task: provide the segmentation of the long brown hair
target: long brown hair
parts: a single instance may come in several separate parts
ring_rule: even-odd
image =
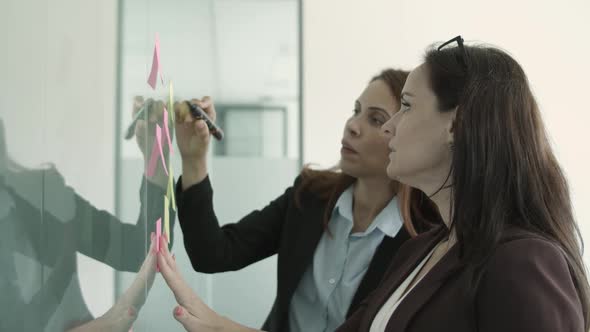
[[[567,181],[554,155],[536,102],[523,69],[509,54],[496,48],[483,46],[458,46],[426,51],[425,62],[430,78],[430,85],[437,98],[441,113],[456,109],[453,131],[454,138],[451,181],[452,187],[451,226],[456,232],[462,260],[470,272],[469,283],[466,287],[467,293],[473,295],[483,273],[483,267],[498,245],[503,231],[507,226],[518,226],[554,243],[562,249],[568,263],[583,308],[586,330],[589,326],[589,287],[582,257],[582,238],[573,214]]]
[[[337,167],[326,170],[314,170],[307,166],[301,171],[301,182],[295,191],[295,200],[298,207],[302,208],[301,197],[303,192],[311,192],[321,199],[327,201],[323,221],[325,228],[331,218],[332,211],[338,199],[343,192],[356,181],[356,178],[341,172]],[[397,193],[404,225],[409,234],[413,236],[430,228],[433,224],[442,222],[439,216],[437,208],[422,192],[392,180],[391,185]],[[381,80],[386,83],[395,98],[401,101],[401,91],[410,72],[394,69],[385,69],[379,74],[373,77],[370,82]]]

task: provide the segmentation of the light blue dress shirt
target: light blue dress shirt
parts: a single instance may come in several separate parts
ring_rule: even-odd
[[[347,312],[358,287],[364,276],[375,252],[385,236],[395,237],[403,224],[396,197],[394,197],[372,222],[365,232],[350,234],[353,227],[353,185],[346,190],[342,193],[335,206],[328,227],[332,236],[324,232],[315,251],[313,262],[306,270],[291,300],[289,311],[289,322],[290,332],[314,332],[333,331],[345,321]]]

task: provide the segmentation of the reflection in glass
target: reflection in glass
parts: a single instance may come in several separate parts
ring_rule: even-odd
[[[163,214],[162,198],[166,189],[144,177],[139,194],[141,208],[135,224],[127,224],[105,211],[98,209],[67,185],[66,181],[56,168],[49,164],[37,169],[24,168],[8,156],[3,124],[0,118],[0,227],[3,236],[0,242],[0,306],[0,331],[54,331],[72,328],[88,322],[93,319],[82,296],[77,275],[76,253],[78,252],[121,271],[138,272],[146,256],[146,243],[150,242],[149,236],[154,230],[154,223],[150,222]],[[138,309],[145,299],[145,293],[136,291],[129,303]]]

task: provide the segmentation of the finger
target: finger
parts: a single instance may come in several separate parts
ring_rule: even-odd
[[[164,237],[161,237],[160,242],[160,247],[163,255],[168,265],[174,270],[176,270],[176,264],[174,260],[173,260],[168,248],[168,244]]]
[[[190,100],[189,103],[201,107],[201,100],[193,98],[193,99]],[[191,120],[198,120],[198,118],[195,118],[192,114],[191,112],[191,117],[190,115]]]
[[[138,275],[142,277],[147,277],[143,279],[148,281],[150,276],[153,278],[150,274],[155,273],[156,262],[157,258],[155,248],[156,250],[155,233],[151,231],[151,237],[150,246],[146,258],[143,263],[138,274]]]
[[[155,235],[152,231],[151,238],[152,239],[149,252],[134,280],[129,288],[123,293],[118,301],[119,302],[127,306],[133,306],[140,309],[145,302],[146,296],[145,290],[149,290],[153,284],[155,277],[156,264],[155,247]]]
[[[192,115],[188,105],[187,102],[183,102],[183,105],[181,109],[185,110],[186,113],[184,117],[184,122],[187,123],[191,123],[195,121],[195,119]],[[188,103],[194,104],[196,103],[196,99],[191,99]]]
[[[198,318],[193,315],[185,308],[179,305],[174,309],[173,315],[178,322],[182,324],[186,331],[193,332],[197,332],[202,331],[204,326]]]
[[[145,133],[146,129],[146,124],[145,120],[141,119],[139,119],[136,121],[135,130],[135,134],[138,138],[141,137],[145,137],[144,131]]]
[[[191,103],[196,105],[200,107],[206,113],[208,117],[214,121],[216,116],[216,112],[215,111],[212,99],[208,95],[201,100],[197,99],[191,99]]]
[[[193,291],[186,283],[182,278],[178,271],[174,270],[168,265],[166,260],[163,256],[163,253],[158,253],[158,263],[160,268],[160,272],[171,291],[172,291],[177,302],[185,306],[190,306],[190,300],[196,298],[196,296]]]
[[[134,99],[132,111],[132,117],[135,117],[136,114],[143,105],[144,104],[144,100],[143,96],[135,96]]]
[[[162,118],[164,105],[162,101],[158,100],[159,101],[154,101],[152,104],[151,112],[149,112],[149,122],[154,123],[160,123]]]
[[[150,287],[152,282],[153,284],[153,279],[155,275],[156,263],[157,258],[155,248],[156,245],[155,240],[155,233],[152,231],[151,236],[150,246],[146,257],[137,275],[136,280],[147,282]]]
[[[179,271],[175,267],[175,263],[172,259],[167,259],[163,256],[170,254],[163,250],[158,255],[158,263],[160,267],[160,271],[165,281],[173,293],[178,303],[186,307],[192,308],[196,304],[201,303],[199,298],[185,281]],[[172,261],[173,266],[169,265]]]
[[[200,99],[192,98],[190,101],[190,103],[198,105],[200,108],[201,106],[201,101]]]
[[[206,140],[210,133],[207,125],[205,121],[203,120],[197,120],[193,125],[196,136],[203,140]]]
[[[150,243],[149,252],[151,253],[155,253],[155,239],[156,235],[155,232],[151,232],[150,235],[150,239],[151,239]]]
[[[189,113],[188,105],[184,102],[175,102],[174,105],[175,119],[177,124],[185,122],[186,118]]]
[[[209,117],[214,123],[216,119],[216,113],[213,100],[210,96],[204,96],[199,105],[207,114],[208,118]]]

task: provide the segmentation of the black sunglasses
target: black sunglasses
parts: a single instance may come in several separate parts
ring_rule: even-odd
[[[444,47],[453,43],[456,42],[458,46],[459,52],[458,56],[458,60],[464,68],[466,71],[467,69],[466,56],[466,52],[464,46],[464,40],[460,35],[453,38],[451,39],[441,45],[437,48],[437,51],[441,51]]]

